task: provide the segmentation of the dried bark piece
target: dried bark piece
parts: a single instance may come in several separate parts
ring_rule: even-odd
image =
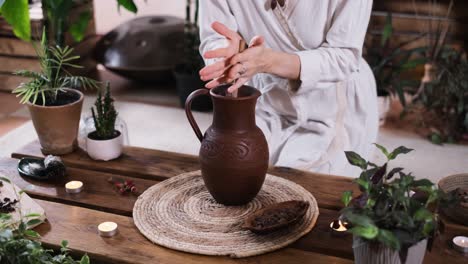
[[[255,233],[262,234],[270,233],[277,230],[293,224],[300,220],[306,213],[309,207],[309,203],[304,201],[288,201],[271,205],[264,208],[255,212],[250,216],[246,220],[243,227]]]

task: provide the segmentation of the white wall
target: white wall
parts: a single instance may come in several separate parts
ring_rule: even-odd
[[[121,8],[120,13],[117,10],[117,0],[94,0],[94,7],[96,26],[96,30],[98,34],[103,34],[111,30],[121,23],[137,16],[153,15],[172,15],[181,17],[185,17],[185,6],[186,0],[134,0],[139,10],[137,15],[136,15]]]

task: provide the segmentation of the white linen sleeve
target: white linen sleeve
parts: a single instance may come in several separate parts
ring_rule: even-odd
[[[326,35],[324,43],[317,49],[295,52],[300,58],[301,65],[299,85],[294,88],[299,93],[315,88],[318,82],[339,82],[347,79],[350,74],[359,70],[359,63],[362,55],[362,51],[364,40],[369,22],[372,8],[372,0],[341,0],[334,12],[333,18],[331,26]]]
[[[200,0],[200,38],[201,42],[200,47],[200,53],[203,55],[205,52],[216,49],[226,47],[228,44],[227,40],[216,32],[211,28],[211,24],[216,21],[217,21],[225,25],[229,28],[234,31],[238,31],[238,25],[235,18],[232,13],[230,9],[229,5],[226,0]],[[211,59],[207,60],[205,59],[206,66],[215,62],[220,59]]]

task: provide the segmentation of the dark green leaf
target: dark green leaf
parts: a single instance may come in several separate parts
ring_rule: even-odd
[[[362,215],[353,213],[347,213],[345,217],[347,222],[352,223],[352,225],[367,226],[375,226],[374,222],[370,217],[366,215]]]
[[[392,18],[391,12],[390,14],[389,12],[386,18],[386,22],[382,33],[381,45],[382,47],[386,46],[386,45],[388,41],[391,37],[393,33]]]
[[[439,133],[434,132],[429,135],[429,137],[430,141],[434,144],[438,145],[442,145],[443,143],[443,139],[440,133]]]
[[[413,216],[416,221],[432,221],[433,219],[433,215],[429,210],[424,207],[421,208],[415,212],[414,216]]]
[[[380,150],[388,159],[389,153],[386,148],[381,145],[380,145],[376,143],[374,143],[375,146],[380,149]]]
[[[138,9],[133,0],[117,0],[118,4],[118,6],[119,10],[121,5],[122,6],[126,9],[131,12],[136,13],[138,12]]]
[[[90,21],[92,16],[91,12],[87,11],[80,13],[78,20],[70,26],[69,30],[74,40],[78,42],[82,41],[85,35],[89,22]]]
[[[359,178],[358,178],[354,180],[361,188],[364,192],[365,191],[369,190],[370,184],[369,182],[363,179]]]
[[[345,151],[345,154],[348,161],[351,165],[359,167],[364,170],[365,170],[367,166],[367,162],[358,154],[354,152],[350,151]]]
[[[371,180],[373,184],[377,184],[382,181],[383,178],[386,173],[387,167],[387,163],[385,163],[384,166],[380,167],[371,178]]]
[[[394,160],[398,155],[402,154],[406,154],[414,150],[412,149],[410,149],[403,146],[401,146],[397,148],[391,153],[390,152],[388,159],[390,160]]]
[[[26,41],[31,41],[31,30],[29,14],[29,9],[28,0],[6,0],[1,7],[1,13],[5,20],[13,27],[13,31],[16,36]]]
[[[372,239],[376,238],[379,232],[379,229],[374,225],[371,225],[367,226],[356,226],[350,229],[350,231],[353,235],[365,238],[366,239]]]
[[[34,226],[39,224],[43,222],[42,221],[38,219],[32,219],[28,221],[27,224],[29,226]]]
[[[90,259],[89,259],[88,255],[85,255],[81,258],[80,263],[81,264],[88,264],[90,263]]]
[[[412,60],[407,62],[399,67],[404,70],[413,69],[419,66],[423,65],[428,61],[424,58],[420,58],[418,59]]]
[[[62,248],[67,248],[68,246],[68,241],[66,240],[62,240],[61,245]]]
[[[342,199],[341,200],[345,206],[348,206],[351,200],[352,200],[352,196],[353,192],[351,191],[345,191],[342,196]]]
[[[40,238],[40,235],[36,232],[32,230],[25,230],[24,233],[27,236],[33,238]]]
[[[40,217],[42,215],[35,213],[31,213],[24,216],[26,218],[36,217]]]
[[[398,173],[404,170],[402,169],[404,168],[399,167],[395,167],[397,168],[393,168],[389,173],[388,172],[387,179],[389,179],[393,178],[394,174]]]
[[[400,243],[398,239],[392,232],[388,230],[380,229],[377,238],[377,240],[381,242],[385,245],[389,247],[398,251],[399,251],[401,247]]]
[[[426,186],[431,187],[435,185],[429,180],[427,179],[419,179],[421,180],[417,180],[413,182],[413,186],[415,187]]]

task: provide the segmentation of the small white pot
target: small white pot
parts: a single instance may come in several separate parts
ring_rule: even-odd
[[[387,115],[390,109],[390,96],[379,96],[378,99],[378,106],[379,122],[380,126],[384,125],[386,120]]]
[[[119,134],[118,136],[112,139],[106,140],[101,140],[91,139],[88,134],[86,141],[86,146],[87,152],[90,157],[95,160],[100,160],[107,161],[118,158],[122,154],[123,144],[123,137],[121,132],[117,131]]]

